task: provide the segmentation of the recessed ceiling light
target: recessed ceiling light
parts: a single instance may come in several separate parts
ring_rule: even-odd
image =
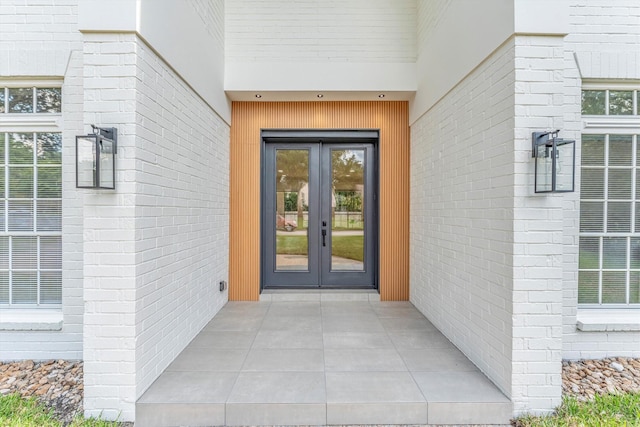
[[[317,98],[323,98],[324,95],[322,94],[317,94]]]
[[[380,98],[384,98],[385,96],[385,94],[379,94],[378,97]]]
[[[255,98],[262,98],[262,95],[260,94],[255,94]]]

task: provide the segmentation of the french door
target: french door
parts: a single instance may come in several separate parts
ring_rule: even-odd
[[[376,214],[375,145],[370,142],[352,142],[347,139],[337,139],[320,142],[312,139],[282,142],[276,139],[276,142],[265,142],[264,148],[262,261],[263,265],[263,288],[291,287],[374,288],[376,284],[377,219]]]

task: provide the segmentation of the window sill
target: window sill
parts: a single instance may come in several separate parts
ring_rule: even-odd
[[[586,332],[636,332],[640,331],[640,310],[634,309],[578,309],[577,316],[577,329]]]
[[[63,320],[63,315],[61,310],[45,309],[9,309],[0,311],[0,331],[58,331],[62,330]]]

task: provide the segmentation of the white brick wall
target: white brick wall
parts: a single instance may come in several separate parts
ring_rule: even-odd
[[[61,331],[49,332],[0,332],[0,360],[61,358],[66,359],[82,359],[83,302],[82,279],[83,240],[82,223],[82,195],[78,193],[75,187],[75,135],[84,133],[82,112],[83,104],[81,36],[76,30],[77,16],[77,0],[38,1],[34,0],[3,0],[0,4],[0,80],[4,77],[52,77],[63,78],[63,119],[61,128],[63,136],[63,298],[63,326]]]
[[[285,0],[262,1],[258,0],[231,0],[225,2],[225,27],[226,61],[250,62],[254,61],[283,62],[414,62],[416,57],[416,0],[307,0],[303,1]]]
[[[148,46],[138,40],[137,80],[136,179],[137,188],[136,207],[136,245],[138,252],[137,273],[137,297],[139,308],[136,322],[138,334],[136,367],[138,397],[142,393],[227,301],[227,291],[219,292],[219,280],[228,281],[229,223],[229,126],[182,81]]]
[[[143,43],[132,35],[87,34],[85,38],[77,30],[77,0],[4,0],[0,6],[0,79],[4,76],[63,77],[63,198],[63,303],[64,323],[62,332],[0,332],[0,359],[38,358],[80,358],[85,357],[85,406],[88,414],[133,419],[134,401],[225,302],[227,295],[218,291],[218,280],[227,280],[228,250],[228,125]],[[118,179],[115,193],[75,189],[74,135],[88,132],[88,123],[119,128]],[[220,51],[223,47],[223,0],[213,2],[201,1],[191,3]]]
[[[112,34],[88,33],[84,36],[84,123],[118,127],[118,142],[116,191],[97,191],[85,190],[84,225],[84,291],[85,303],[84,326],[84,404],[85,414],[116,418],[120,413],[123,420],[133,420],[136,396],[137,294],[138,257],[136,243],[140,236],[136,230],[137,176],[138,162],[136,148],[136,91],[137,87],[136,66],[138,47],[136,36],[132,34]]]
[[[531,156],[531,135],[533,131],[564,128],[564,43],[562,37],[542,36],[516,36],[515,83],[515,174],[512,182],[514,186],[513,263],[513,349],[512,361],[513,373],[512,399],[515,413],[549,411],[561,403],[561,378],[563,259],[563,194],[534,194],[533,163]]]
[[[206,30],[215,42],[217,47],[222,51],[224,51],[224,17],[225,19],[224,10],[225,0],[191,0],[188,3],[196,12],[201,19]]]
[[[531,154],[531,131],[563,127],[564,75],[564,49],[562,37],[519,37],[510,38],[412,126],[411,263],[411,301],[513,400],[515,413],[526,411],[548,411],[560,403],[562,326],[562,239],[563,223],[562,196],[534,195]]]
[[[71,46],[80,40],[77,30],[77,0],[3,0],[0,6],[0,35],[0,50],[15,50],[19,49],[32,50],[69,50]]]
[[[581,79],[640,79],[640,5],[633,1],[608,1],[575,1],[572,7],[572,30],[565,43],[559,38],[537,37],[516,37],[515,42],[514,124],[515,133],[513,229],[504,239],[513,238],[513,244],[499,251],[504,257],[513,254],[513,318],[513,352],[508,358],[513,370],[510,385],[489,367],[482,354],[489,348],[507,347],[492,335],[480,349],[470,352],[469,338],[487,331],[465,291],[458,291],[460,274],[474,267],[469,257],[482,257],[485,269],[496,272],[486,248],[482,255],[468,248],[475,242],[464,228],[470,219],[464,207],[472,190],[462,196],[455,183],[464,181],[454,172],[440,169],[436,163],[448,159],[454,162],[453,170],[466,161],[465,151],[451,157],[448,145],[437,146],[436,140],[466,142],[471,134],[495,142],[471,123],[470,117],[481,115],[490,128],[500,123],[492,117],[502,107],[488,97],[489,108],[474,102],[491,85],[504,79],[502,73],[488,71],[488,63],[505,50],[503,45],[412,126],[412,181],[420,184],[412,191],[412,300],[458,345],[500,386],[512,396],[516,412],[552,409],[560,400],[560,359],[620,355],[637,355],[640,350],[640,333],[582,333],[576,330],[579,209],[579,192],[557,196],[532,196],[532,164],[530,157],[531,131],[543,129],[562,129],[562,137],[578,139],[581,131],[580,110]],[[427,5],[436,13],[426,14],[424,3],[420,8],[418,40],[421,45],[448,5],[434,2]],[[489,176],[473,176],[473,167],[466,166],[466,172],[477,189],[485,191],[483,201],[475,201],[474,205],[493,207],[500,200],[486,190],[497,191],[496,185],[481,186]],[[500,316],[492,313],[492,329],[500,325]],[[482,283],[487,275],[475,273],[473,282]],[[468,314],[464,316],[447,316],[455,312]],[[460,94],[471,94],[470,103]],[[451,119],[471,114],[466,120]],[[496,292],[487,285],[485,293]],[[478,159],[484,158],[484,152],[479,150]],[[499,172],[487,169],[485,175]],[[579,148],[577,179],[579,184]],[[436,187],[425,192],[426,185]]]
[[[640,6],[636,0],[574,0],[571,9],[571,32],[567,37],[567,42],[570,50],[574,52],[578,58],[581,75],[583,79],[640,79]]]
[[[85,410],[86,414],[133,420],[135,401],[222,306],[227,301],[227,293],[218,291],[218,281],[228,279],[228,208],[229,126],[143,42],[132,34],[89,34],[85,36],[85,121],[117,126],[119,130],[117,191],[110,193],[88,193],[85,202],[85,337]]]
[[[571,32],[566,39],[567,48],[565,74],[565,126],[578,141],[582,128],[580,117],[580,93],[582,80],[605,79],[617,80],[640,79],[640,3],[634,0],[575,0],[571,8]],[[564,241],[563,318],[563,357],[568,359],[595,358],[614,356],[627,356],[640,357],[640,332],[581,332],[576,329],[577,303],[577,290],[579,213],[579,191],[564,198],[564,216],[565,224],[563,236]],[[579,190],[580,174],[580,151],[578,148],[576,178]]]
[[[411,126],[411,147],[410,276],[411,302],[427,317],[509,396],[511,392],[513,246],[513,163],[515,62],[515,46],[512,40],[500,48],[445,97]]]

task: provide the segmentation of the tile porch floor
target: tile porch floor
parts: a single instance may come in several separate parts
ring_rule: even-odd
[[[408,302],[380,302],[377,293],[309,293],[303,294],[275,293],[264,294],[261,302],[229,302],[196,337],[136,403],[136,427],[159,426],[394,424],[508,424],[512,409],[510,401],[452,344]]]

